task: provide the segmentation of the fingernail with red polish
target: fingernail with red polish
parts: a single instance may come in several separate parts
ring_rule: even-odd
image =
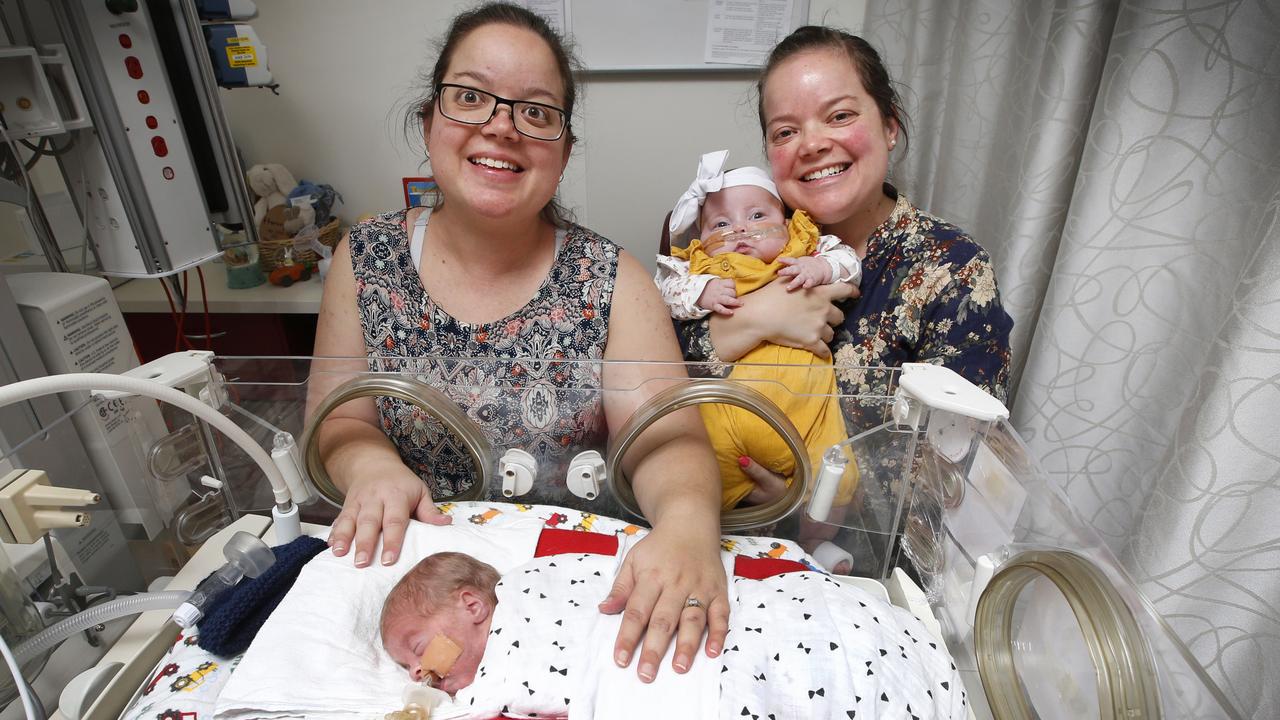
[[[750,458],[744,455],[738,458],[738,463],[740,467],[744,469],[749,466],[750,462],[751,462]]]

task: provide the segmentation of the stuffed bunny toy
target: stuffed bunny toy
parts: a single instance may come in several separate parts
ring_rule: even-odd
[[[290,172],[281,164],[258,164],[251,167],[246,173],[247,184],[256,197],[254,208],[255,225],[260,225],[268,210],[273,207],[284,205],[288,195],[298,183]]]

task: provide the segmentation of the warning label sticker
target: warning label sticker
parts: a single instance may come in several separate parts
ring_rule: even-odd
[[[228,46],[226,50],[228,65],[233,68],[252,67],[259,65],[256,55],[256,49],[252,46]]]

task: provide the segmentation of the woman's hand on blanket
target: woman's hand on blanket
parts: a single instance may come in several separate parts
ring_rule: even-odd
[[[672,665],[677,673],[687,672],[695,658],[705,630],[707,634],[705,650],[708,657],[717,657],[723,648],[728,629],[729,605],[726,579],[717,544],[674,522],[652,531],[628,552],[611,590],[599,607],[606,615],[625,611],[614,650],[614,659],[620,667],[628,666],[638,642],[643,639],[638,665],[638,676],[645,682],[652,682],[674,633],[676,646]],[[686,605],[690,598],[698,599],[700,607]]]
[[[452,518],[441,513],[433,502],[427,484],[401,464],[384,473],[371,469],[362,480],[352,483],[347,492],[342,510],[333,524],[329,537],[329,543],[337,557],[345,555],[351,547],[354,538],[355,565],[360,568],[369,565],[381,534],[383,543],[380,561],[383,565],[393,564],[399,556],[410,517],[434,525],[451,524]]]

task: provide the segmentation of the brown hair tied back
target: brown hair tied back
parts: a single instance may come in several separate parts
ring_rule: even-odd
[[[908,139],[908,119],[893,84],[878,52],[864,39],[841,30],[823,26],[800,26],[776,45],[771,52],[757,82],[758,114],[762,135],[766,133],[766,121],[763,104],[764,90],[770,74],[784,61],[805,51],[827,49],[840,51],[849,59],[863,86],[876,103],[883,121],[893,120],[897,124],[905,149]]]
[[[566,116],[565,137],[570,144],[578,140],[571,127],[578,94],[577,76],[583,67],[571,48],[547,23],[543,18],[523,7],[505,2],[491,2],[456,16],[437,48],[437,57],[429,77],[421,76],[416,99],[409,103],[404,116],[404,130],[407,138],[412,142],[421,137],[424,119],[435,110],[435,89],[443,80],[458,45],[473,31],[492,24],[503,24],[530,31],[544,41],[555,59],[559,76],[565,90],[564,109]],[[573,221],[572,215],[553,198],[542,211],[542,217],[554,225],[562,227]]]

